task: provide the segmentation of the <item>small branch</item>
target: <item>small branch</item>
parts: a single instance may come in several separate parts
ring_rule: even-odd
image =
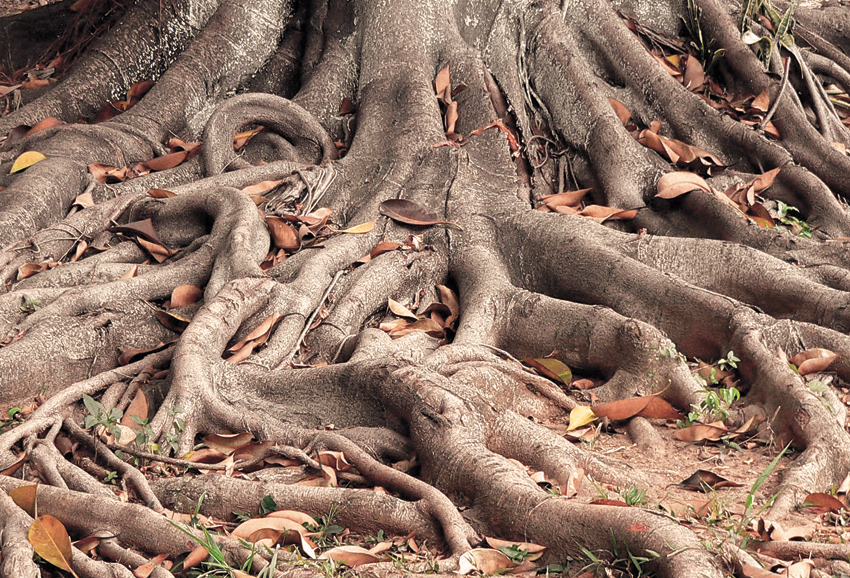
[[[784,71],[781,85],[776,97],[769,109],[763,120],[759,125],[759,129],[763,131],[766,125],[772,118],[776,112],[781,99],[785,91],[789,81],[789,72],[791,59],[789,56],[785,63]]]
[[[299,336],[293,349],[275,369],[279,369],[285,364],[289,362],[298,352],[304,339],[309,331],[311,326],[334,287],[345,271],[338,271],[333,278],[323,294],[316,307],[306,322],[303,330]]]

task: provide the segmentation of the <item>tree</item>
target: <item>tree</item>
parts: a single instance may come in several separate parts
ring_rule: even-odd
[[[79,533],[106,529],[118,536],[108,557],[139,560],[130,550],[176,555],[192,547],[189,539],[156,512],[205,496],[209,513],[255,510],[264,494],[295,510],[347,501],[346,523],[444,540],[447,552],[458,556],[476,544],[481,532],[546,545],[552,560],[622,544],[651,562],[658,576],[722,576],[718,560],[690,530],[670,519],[641,510],[552,499],[514,461],[543,472],[559,488],[584,475],[605,483],[647,485],[648,477],[574,445],[538,422],[586,404],[516,361],[548,357],[605,380],[593,393],[602,402],[656,394],[684,412],[718,394],[696,379],[685,359],[737,358],[744,403],[727,411],[733,424],[756,415],[780,442],[800,450],[771,509],[775,518],[791,511],[801,495],[837,486],[850,469],[850,450],[841,403],[830,388],[815,394],[785,357],[820,358],[841,380],[850,377],[847,240],[850,216],[841,197],[850,193],[847,7],[801,7],[746,0],[743,7],[716,0],[672,1],[641,12],[641,2],[421,2],[238,0],[140,1],[44,95],[0,119],[5,162],[0,227],[4,346],[0,351],[0,406],[22,408],[39,399],[30,416],[5,423],[0,439],[0,469],[11,473],[25,458],[40,475],[39,507]],[[178,465],[202,433],[247,432],[275,443],[274,451],[316,468],[314,449],[341,450],[363,478],[410,500],[350,489],[243,484],[220,474],[151,482],[81,426],[85,396],[89,420],[121,435],[112,408],[124,409],[141,386],[156,409],[144,439],[172,447]],[[29,518],[1,492],[3,576],[37,576],[26,534]],[[119,502],[93,476],[65,459],[54,441],[60,435],[91,447],[102,466],[121,473],[143,506]],[[126,575],[127,571],[74,553],[73,566],[81,576]],[[97,124],[78,124],[133,87],[121,114]],[[413,453],[418,457],[418,478],[386,466]],[[240,129],[264,126],[236,155],[232,142]],[[226,555],[244,559],[245,550],[224,539]],[[399,320],[379,329],[389,302]],[[4,474],[0,484],[7,492],[24,482]],[[464,519],[448,497],[475,513]]]

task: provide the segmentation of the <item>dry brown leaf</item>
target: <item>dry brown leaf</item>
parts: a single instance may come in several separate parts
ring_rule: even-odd
[[[365,564],[373,563],[378,561],[379,557],[375,554],[364,548],[357,546],[339,546],[326,551],[319,556],[319,559],[329,559],[341,564],[351,567],[356,567]]]
[[[389,297],[388,302],[388,306],[392,313],[398,316],[416,321],[418,318],[415,314],[406,307],[393,299]]]
[[[796,355],[790,360],[797,368],[800,375],[805,375],[826,370],[838,357],[835,353],[829,350],[821,348],[813,348],[804,351]]]
[[[683,417],[676,409],[665,400],[656,395],[629,398],[592,406],[593,412],[600,417],[606,417],[613,421],[625,420],[636,416],[676,420]]]
[[[461,229],[459,225],[451,222],[439,219],[435,213],[421,205],[415,202],[403,199],[390,199],[381,203],[379,207],[379,212],[384,215],[398,222],[412,225],[427,226],[443,224],[455,227]]]
[[[582,190],[564,192],[557,194],[543,196],[541,200],[545,205],[553,209],[566,206],[569,207],[578,207],[584,198],[592,189],[580,189]]]
[[[141,430],[141,426],[133,417],[137,418],[139,422],[147,421],[149,409],[147,400],[143,390],[139,389],[130,404],[125,411],[120,424],[136,430]]]
[[[714,424],[695,424],[688,427],[677,430],[672,436],[679,440],[689,442],[697,442],[705,440],[714,441],[719,441],[722,436],[730,434],[727,428],[722,425],[723,424],[719,422]]]
[[[138,264],[133,264],[128,270],[128,271],[121,276],[120,279],[123,280],[129,279],[135,277],[138,271]]]
[[[219,451],[228,456],[238,449],[250,443],[253,438],[253,434],[245,432],[236,434],[211,434],[203,438],[203,441],[208,447]]]
[[[178,308],[192,304],[198,301],[203,295],[201,288],[195,285],[186,284],[175,287],[171,294],[170,301],[170,308]]]
[[[836,512],[847,509],[843,502],[830,494],[822,493],[813,493],[806,496],[803,501],[804,506],[806,506],[819,513],[822,513],[830,511]]]
[[[275,188],[283,183],[283,180],[266,180],[243,188],[241,191],[250,196],[256,196],[261,195]]]
[[[184,570],[196,566],[205,560],[209,555],[209,551],[204,546],[198,545],[188,554],[183,563],[182,567]]]
[[[698,470],[688,478],[675,485],[693,490],[706,492],[714,489],[726,487],[740,487],[740,484],[730,481],[712,472],[704,470]]]
[[[307,524],[312,525],[316,525],[316,520],[311,516],[303,512],[292,510],[280,510],[267,514],[267,517],[272,518],[285,518],[303,526]]]
[[[624,125],[628,123],[631,118],[631,113],[624,104],[622,104],[619,100],[609,97],[608,100],[620,120]]]
[[[25,279],[34,275],[40,272],[47,270],[49,267],[49,263],[40,263],[36,264],[32,263],[28,263],[20,267],[17,272],[17,280]]]
[[[295,227],[279,217],[271,216],[266,216],[265,220],[269,230],[274,246],[280,249],[291,251],[299,250],[300,244],[299,237]]]
[[[696,190],[701,190],[705,192],[711,192],[711,188],[703,178],[693,173],[684,171],[678,171],[663,175],[659,181],[657,187],[658,193],[654,196],[664,199],[671,199]]]

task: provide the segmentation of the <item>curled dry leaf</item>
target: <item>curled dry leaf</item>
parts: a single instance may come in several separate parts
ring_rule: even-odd
[[[618,100],[613,98],[608,97],[608,100],[615,112],[618,117],[623,124],[627,124],[631,118],[631,113],[625,105]]]
[[[391,311],[397,316],[407,318],[415,321],[419,318],[411,311],[408,308],[396,301],[391,298],[388,298],[388,306]]]
[[[139,389],[124,413],[120,425],[126,426],[135,430],[141,430],[140,422],[144,422],[148,418],[149,408],[147,400],[143,390]],[[138,419],[133,420],[134,417]]]
[[[269,230],[273,243],[276,248],[291,251],[297,250],[300,246],[300,242],[298,233],[292,225],[279,217],[271,216],[266,216],[265,220]]]
[[[280,510],[278,511],[272,512],[267,515],[268,518],[284,518],[293,521],[302,526],[306,524],[315,525],[317,521],[311,516],[303,512],[292,510]]]
[[[810,507],[819,513],[822,513],[830,511],[836,512],[847,509],[846,505],[839,499],[829,494],[823,493],[814,493],[807,495],[803,501],[804,506]]]
[[[165,198],[169,198],[177,196],[177,194],[171,191],[164,189],[151,189],[148,193],[151,197],[160,199]]]
[[[32,263],[28,263],[18,268],[17,274],[17,280],[25,279],[34,275],[40,272],[47,270],[49,267],[49,263],[40,263],[36,264]]]
[[[699,190],[706,192],[711,192],[711,188],[703,178],[696,174],[684,171],[680,171],[664,174],[658,182],[656,197],[664,199],[671,199],[692,191]]]
[[[236,450],[251,442],[253,438],[253,434],[245,432],[236,434],[211,434],[203,438],[203,441],[209,448],[217,450],[226,455],[230,455]]]
[[[139,237],[137,241],[142,247],[146,249],[151,256],[160,264],[173,254],[172,252],[163,245],[151,242],[143,238]]]
[[[205,560],[206,560],[209,555],[209,551],[204,546],[198,545],[188,554],[183,563],[182,567],[184,570],[196,566]]]
[[[837,354],[829,350],[821,348],[813,348],[804,351],[796,355],[790,360],[797,368],[800,375],[805,375],[812,373],[826,370],[837,358]]]

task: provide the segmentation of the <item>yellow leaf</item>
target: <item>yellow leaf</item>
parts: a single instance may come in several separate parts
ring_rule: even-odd
[[[373,230],[375,223],[374,221],[370,221],[365,223],[340,231],[341,233],[354,234],[360,234],[367,233]]]
[[[572,376],[570,368],[562,362],[553,358],[538,358],[530,359],[523,360],[529,365],[536,369],[545,376],[555,380],[559,380],[568,385],[572,382]]]
[[[32,545],[35,552],[45,560],[58,567],[70,573],[77,578],[70,565],[72,552],[70,538],[65,528],[58,519],[50,515],[41,515],[31,525],[28,535],[28,540]]]
[[[589,406],[576,406],[570,413],[570,419],[567,431],[571,431],[588,424],[593,421],[597,417]]]
[[[11,174],[21,171],[36,163],[46,159],[45,155],[36,151],[28,151],[17,157],[10,171]]]
[[[9,493],[9,495],[17,505],[33,518],[37,518],[37,507],[36,502],[37,488],[37,484],[21,486],[12,489]]]

